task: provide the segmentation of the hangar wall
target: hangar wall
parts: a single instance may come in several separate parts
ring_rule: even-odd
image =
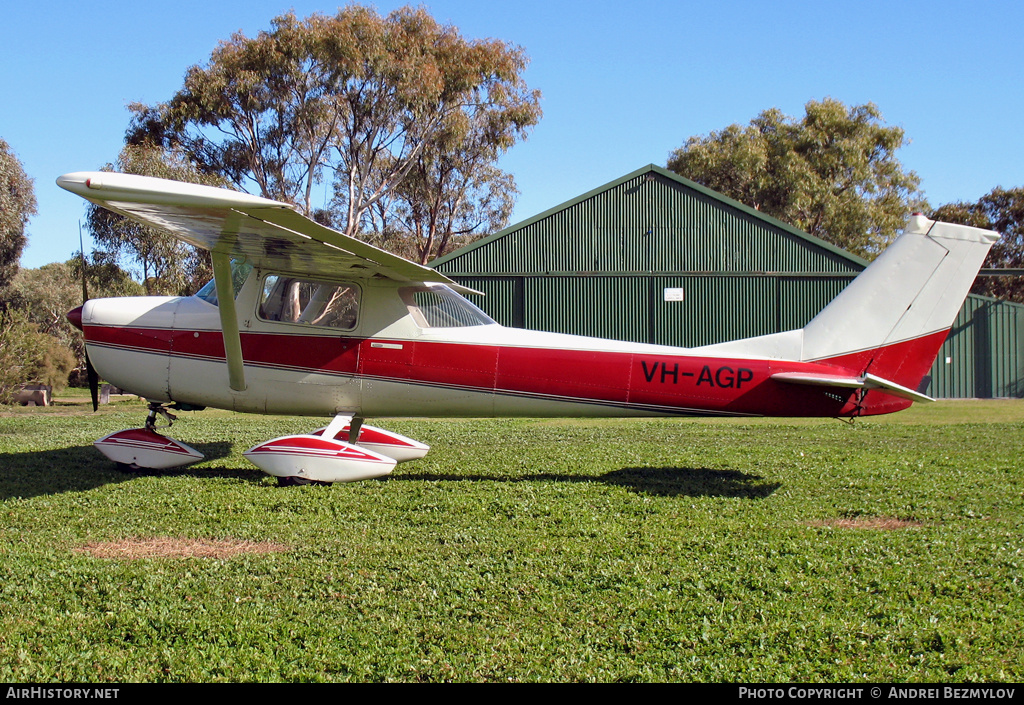
[[[802,327],[867,265],[866,261],[664,169],[650,165],[434,261],[431,265],[459,282],[487,294],[475,302],[502,325],[634,341],[690,347]],[[1024,397],[1024,306],[970,296],[932,370],[928,394],[939,397]]]

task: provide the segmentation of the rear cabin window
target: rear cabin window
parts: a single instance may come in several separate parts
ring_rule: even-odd
[[[442,284],[428,287],[406,287],[399,291],[417,324],[422,328],[435,327],[439,328],[464,327],[495,324],[494,320],[481,310],[460,295]]]
[[[359,288],[353,283],[333,283],[276,275],[267,275],[263,281],[258,311],[259,318],[269,321],[277,321],[344,330],[353,330],[357,324],[359,304]]]

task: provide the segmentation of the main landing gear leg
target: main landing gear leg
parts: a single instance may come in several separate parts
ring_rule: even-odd
[[[349,443],[356,444],[358,440],[364,421],[363,417],[358,416],[354,416],[351,421],[349,433]]]
[[[354,419],[353,415],[337,414],[328,426],[323,429],[319,434],[322,438],[335,438],[350,422],[354,423]]]
[[[318,434],[325,438],[338,438],[341,433],[348,427],[347,441],[352,444],[357,443],[364,421],[363,417],[344,414],[339,414],[333,419],[331,423]]]

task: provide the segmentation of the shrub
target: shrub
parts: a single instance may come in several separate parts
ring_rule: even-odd
[[[75,354],[52,336],[40,332],[37,326],[28,320],[23,311],[9,310],[0,314],[0,404],[9,404],[13,402],[20,385],[29,382],[47,384],[60,390],[67,385],[68,375],[76,364]]]

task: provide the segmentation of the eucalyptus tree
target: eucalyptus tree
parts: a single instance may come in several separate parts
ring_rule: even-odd
[[[469,170],[442,156],[420,159],[410,174],[396,189],[391,205],[397,228],[408,241],[408,257],[424,264],[482,236],[501,229],[507,224],[518,191],[512,175],[488,164]]]
[[[884,125],[878,108],[871,103],[850,107],[832,99],[807,102],[803,119],[794,119],[773,108],[762,112],[746,127],[736,124],[705,136],[693,136],[669,157],[668,169],[867,259],[877,255],[903,228],[909,215],[926,207],[916,173],[904,170],[895,153],[907,142],[902,128]]]
[[[329,216],[320,215],[345,233],[356,237],[370,220],[371,210],[403,181],[429,153],[479,150],[486,158],[466,158],[477,165],[483,180],[494,160],[540,119],[539,93],[527,87],[522,77],[528,61],[522,49],[498,40],[467,40],[454,27],[437,23],[424,8],[404,7],[384,17],[369,8],[351,4],[332,16],[317,14],[300,20],[291,12],[273,19],[270,30],[251,38],[239,33],[219,45],[207,64],[189,69],[182,89],[164,105],[135,107],[140,119],[128,141],[146,139],[182,153],[201,172],[221,175],[236,187],[295,204],[311,217],[318,185],[332,192]]]
[[[0,289],[4,288],[11,280],[18,269],[20,257],[26,242],[25,228],[30,217],[36,213],[36,202],[32,179],[27,176],[22,165],[7,142],[0,137]]]
[[[404,240],[401,246],[391,246],[397,251],[424,264],[458,246],[506,226],[518,193],[513,176],[493,165],[502,149],[489,130],[486,119],[471,119],[458,112],[440,136],[418,154],[405,178],[373,210],[382,223],[374,229]],[[512,124],[518,118],[501,116],[501,123]]]

